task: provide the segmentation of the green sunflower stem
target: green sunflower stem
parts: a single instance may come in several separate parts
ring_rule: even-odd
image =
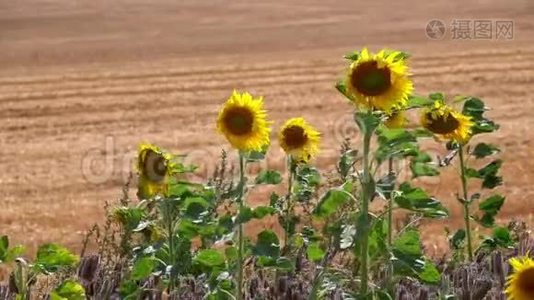
[[[393,194],[394,185],[392,190],[389,194],[387,205],[387,219],[388,233],[387,240],[388,248],[392,250],[393,240]],[[388,289],[392,289],[392,282],[394,270],[393,261],[389,261],[388,270],[387,283]],[[388,175],[394,175],[393,164],[393,159],[391,156],[388,161]]]
[[[238,266],[237,287],[237,291],[236,300],[243,300],[243,279],[244,247],[244,235],[243,224],[241,221],[238,226],[238,260],[237,262]],[[239,214],[245,206],[244,201],[245,181],[245,157],[240,151],[239,156],[240,179],[239,182],[239,192],[238,196],[237,201],[239,205]]]
[[[459,154],[461,174],[461,179],[463,195],[463,205],[465,226],[467,241],[467,248],[469,261],[473,261],[473,251],[472,242],[471,229],[470,202],[468,198],[467,182],[466,169],[464,154],[464,150],[463,145],[460,144],[459,149]]]
[[[292,155],[288,155],[287,160],[287,166],[289,171],[288,180],[288,187],[286,199],[286,206],[284,214],[284,230],[285,232],[284,237],[284,241],[285,253],[290,253],[290,243],[289,241],[291,237],[291,233],[289,231],[291,221],[293,205],[292,200],[292,196],[293,180],[295,176],[296,166],[291,156]]]
[[[373,132],[372,130],[364,130],[363,145],[363,167],[362,188],[361,211],[361,221],[359,225],[361,234],[362,235],[360,259],[361,259],[361,291],[363,295],[367,295],[369,288],[368,275],[369,277],[369,267],[368,263],[369,257],[369,223],[370,225],[369,216],[369,203],[374,193],[374,188],[371,176],[369,159],[370,149],[370,143]]]

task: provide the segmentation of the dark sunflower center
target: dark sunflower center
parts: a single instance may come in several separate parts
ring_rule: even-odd
[[[530,268],[525,270],[520,273],[518,280],[518,285],[520,290],[525,293],[532,296],[534,295],[534,268]]]
[[[149,180],[156,182],[162,182],[167,172],[167,166],[165,158],[161,155],[151,150],[147,150],[143,166],[143,174],[145,174]]]
[[[352,72],[351,81],[352,85],[361,93],[367,96],[376,96],[381,94],[385,92],[390,88],[391,84],[391,73],[389,69],[385,67],[380,69],[376,61],[370,61],[361,64]]]
[[[253,115],[251,111],[245,108],[239,107],[234,107],[227,111],[224,117],[223,122],[225,126],[232,134],[237,135],[243,135],[247,134],[251,132],[253,128]]]
[[[450,114],[439,116],[436,119],[432,118],[432,114],[430,112],[426,114],[426,118],[430,121],[427,126],[428,129],[433,132],[439,134],[446,134],[451,133],[457,129],[460,125],[459,121]]]
[[[283,134],[285,144],[291,149],[296,149],[301,147],[305,145],[308,139],[308,138],[303,128],[299,126],[291,126],[284,129]]]

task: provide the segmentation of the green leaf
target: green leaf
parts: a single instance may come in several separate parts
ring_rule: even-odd
[[[463,114],[467,115],[472,117],[474,124],[471,129],[472,135],[476,135],[482,133],[487,133],[492,132],[499,129],[499,125],[488,119],[484,117],[484,114],[487,109],[483,101],[477,98],[473,97],[466,97],[463,110]]]
[[[480,248],[486,249],[492,251],[496,249],[501,248],[509,249],[514,247],[516,243],[513,238],[508,228],[501,227],[494,228],[491,236],[486,238],[483,242]]]
[[[409,229],[401,235],[394,241],[393,246],[394,251],[405,256],[418,257],[422,256],[422,250],[420,236],[418,231],[413,229]]]
[[[279,172],[278,172],[274,170],[264,170],[259,173],[255,179],[255,183],[258,184],[267,184],[274,185],[278,184],[282,182],[282,177]]]
[[[314,262],[318,262],[322,260],[325,254],[325,252],[320,246],[318,243],[312,243],[308,245],[307,250],[307,258]]]
[[[482,184],[482,188],[492,189],[502,184],[502,177],[497,175],[502,165],[502,159],[497,159],[477,171],[473,169],[469,168],[466,169],[466,176],[469,178],[478,178],[483,180]]]
[[[254,216],[254,214],[251,207],[246,206],[244,206],[240,208],[239,213],[235,221],[236,224],[242,224],[247,222],[251,220]]]
[[[208,213],[209,204],[204,198],[200,197],[190,197],[186,198],[183,205],[185,208],[185,216],[193,219],[197,219],[200,218]]]
[[[418,230],[414,229],[409,229],[400,235],[394,242],[392,251],[395,259],[393,261],[395,267],[394,269],[397,274],[407,276],[417,276],[422,281],[427,283],[436,284],[440,282],[441,278],[439,272],[432,262],[423,256],[422,246]]]
[[[425,191],[420,188],[412,187],[409,183],[405,182],[399,186],[398,191],[394,198],[395,203],[401,208],[423,214],[423,216],[433,218],[439,218],[448,216],[448,211],[441,203],[441,202],[434,198],[429,196]]]
[[[359,127],[363,134],[367,133],[371,133],[377,128],[380,123],[380,119],[377,115],[372,113],[362,112],[357,111],[354,115],[354,119]]]
[[[383,145],[387,146],[392,147],[396,145],[411,142],[416,142],[416,137],[405,129],[400,128],[390,129],[386,127],[381,127],[377,133],[378,137],[378,142]]]
[[[252,151],[246,154],[246,161],[249,162],[257,162],[262,160],[265,159],[266,154],[269,147],[268,143],[267,145],[263,146],[262,150],[260,151]]]
[[[429,98],[433,101],[443,101],[445,98],[443,94],[444,93],[439,92],[435,92],[430,94],[429,93]]]
[[[277,259],[276,264],[276,268],[281,271],[288,272],[292,271],[294,268],[292,261],[289,258],[285,257],[281,257]]]
[[[475,146],[475,148],[472,153],[477,159],[479,159],[496,154],[496,153],[500,152],[500,150],[497,146],[490,144],[484,143],[480,143]]]
[[[82,285],[72,280],[66,280],[56,288],[50,295],[50,300],[86,300],[85,290]]]
[[[434,284],[438,284],[441,280],[441,275],[440,273],[434,264],[434,263],[427,259],[426,259],[422,270],[418,272],[418,276],[420,280],[426,283]]]
[[[513,247],[515,243],[510,232],[508,228],[504,227],[498,227],[493,230],[493,232],[492,236],[499,246],[506,247]]]
[[[416,178],[426,176],[436,176],[440,174],[440,173],[437,167],[431,164],[427,163],[412,161],[411,161],[410,165],[410,169],[412,173],[412,178]]]
[[[408,103],[407,107],[408,109],[415,108],[420,108],[432,105],[434,104],[434,100],[421,96],[416,95],[412,95],[408,97]]]
[[[69,267],[73,267],[77,264],[79,260],[78,256],[72,253],[66,248],[56,244],[51,243],[42,245],[38,249],[35,264],[38,268],[47,272],[53,272],[57,271],[62,268]]]
[[[17,258],[24,254],[25,251],[25,247],[21,245],[18,245],[9,249],[6,257],[5,258],[5,262],[9,262],[13,261]],[[1,260],[0,262],[1,264]]]
[[[252,213],[254,219],[261,219],[268,215],[273,215],[276,211],[276,209],[272,207],[268,206],[259,206],[255,208],[254,209]]]
[[[127,230],[132,231],[137,228],[139,224],[143,219],[145,217],[145,213],[143,209],[138,207],[118,207],[113,211],[113,215],[116,220]]]
[[[0,263],[6,262],[7,261],[6,258],[8,253],[9,243],[9,239],[7,235],[4,235],[0,237]]]
[[[319,201],[319,202],[314,211],[314,215],[322,218],[326,218],[335,213],[338,209],[349,201],[351,196],[347,193],[343,188],[340,187],[331,189],[324,194]]]
[[[463,110],[463,114],[470,116],[476,119],[480,119],[483,118],[483,115],[486,110],[484,102],[477,98],[472,97],[468,97],[464,104]]]
[[[131,280],[129,280],[122,283],[119,289],[120,299],[129,300],[134,300],[138,299],[139,293],[140,295],[141,290],[135,281]]]
[[[349,60],[354,61],[358,60],[360,53],[360,51],[354,51],[349,53],[345,55],[344,54],[344,58]]]
[[[494,217],[497,215],[505,201],[505,197],[498,195],[494,195],[479,203],[479,210],[485,213],[479,221],[479,223],[485,227],[492,227],[494,224]]]
[[[225,262],[225,258],[224,257],[219,251],[212,249],[205,249],[199,251],[194,258],[194,261],[200,264],[209,268],[224,266]]]
[[[459,229],[452,237],[450,240],[451,247],[456,250],[462,249],[464,247],[465,243],[466,235],[466,231],[463,229]]]
[[[280,249],[279,240],[275,232],[271,230],[264,230],[258,234],[256,244],[253,249],[253,254],[259,256],[263,256],[271,258],[278,258],[280,255]]]
[[[136,280],[138,280],[147,279],[154,270],[156,266],[156,260],[152,257],[143,257],[137,260],[136,260],[133,266],[131,275],[131,279]]]

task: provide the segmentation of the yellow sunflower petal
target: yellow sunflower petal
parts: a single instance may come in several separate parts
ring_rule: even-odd
[[[409,76],[406,60],[397,58],[401,52],[395,51],[387,51],[383,50],[376,54],[370,53],[365,47],[359,54],[358,58],[351,64],[345,80],[347,91],[358,107],[368,110],[381,110],[389,113],[396,107],[402,107],[406,105],[408,96],[413,92],[413,84]]]
[[[148,143],[140,143],[138,150],[137,168],[139,176],[138,189],[138,196],[143,199],[148,199],[158,195],[164,195],[166,191],[168,180],[171,175],[171,162],[172,156],[168,153],[163,152],[159,147]]]
[[[217,120],[217,127],[220,133],[222,133],[233,147],[241,151],[260,151],[265,146],[269,144],[270,128],[269,129],[270,122],[266,120],[266,113],[263,107],[263,98],[255,98],[247,92],[240,93],[235,90],[219,112]]]
[[[528,257],[516,257],[509,260],[513,268],[513,272],[507,279],[506,289],[505,292],[508,300],[529,300],[534,299],[534,260]]]
[[[307,162],[318,154],[319,150],[320,134],[315,128],[311,126],[302,118],[293,118],[286,121],[279,132],[278,137],[280,145],[287,155],[292,156],[296,161]]]
[[[387,117],[384,123],[385,126],[390,129],[401,128],[405,127],[408,122],[408,120],[404,111],[396,111],[387,116]]]

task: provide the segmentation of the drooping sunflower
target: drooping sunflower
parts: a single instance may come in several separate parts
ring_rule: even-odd
[[[467,116],[459,112],[448,106],[441,101],[436,101],[433,106],[431,106],[423,110],[421,116],[421,125],[435,134],[439,139],[453,141],[462,144],[467,143],[471,135],[471,128],[474,124],[469,116]]]
[[[408,122],[408,120],[406,116],[405,111],[394,111],[385,118],[384,124],[386,127],[392,129],[401,128],[405,127]]]
[[[219,112],[217,120],[217,128],[226,138],[233,147],[241,151],[261,151],[263,147],[269,144],[270,140],[270,122],[266,120],[266,112],[263,108],[263,102],[262,98],[253,98],[248,92],[240,93],[234,90],[231,96],[226,102]]]
[[[402,107],[406,105],[408,96],[413,92],[413,84],[409,76],[408,68],[404,57],[400,51],[389,51],[383,50],[374,55],[365,48],[359,52],[356,60],[351,64],[345,80],[345,85],[349,94],[357,106],[366,109],[377,109],[387,112],[391,112],[394,107]]]
[[[137,167],[139,175],[138,190],[138,197],[142,199],[149,199],[157,195],[165,195],[168,182],[171,175],[171,164],[172,156],[168,153],[164,152],[158,147],[154,145],[146,143],[142,143],[139,145],[138,152]]]
[[[278,137],[280,145],[287,155],[291,155],[293,159],[299,162],[307,162],[312,158],[317,155],[319,151],[320,133],[315,128],[311,126],[302,118],[291,118],[285,122],[280,131]]]
[[[513,273],[508,277],[507,282],[507,286],[505,291],[507,296],[509,300],[529,300],[534,299],[534,260],[529,257],[514,257],[509,260],[510,264],[513,269]]]

